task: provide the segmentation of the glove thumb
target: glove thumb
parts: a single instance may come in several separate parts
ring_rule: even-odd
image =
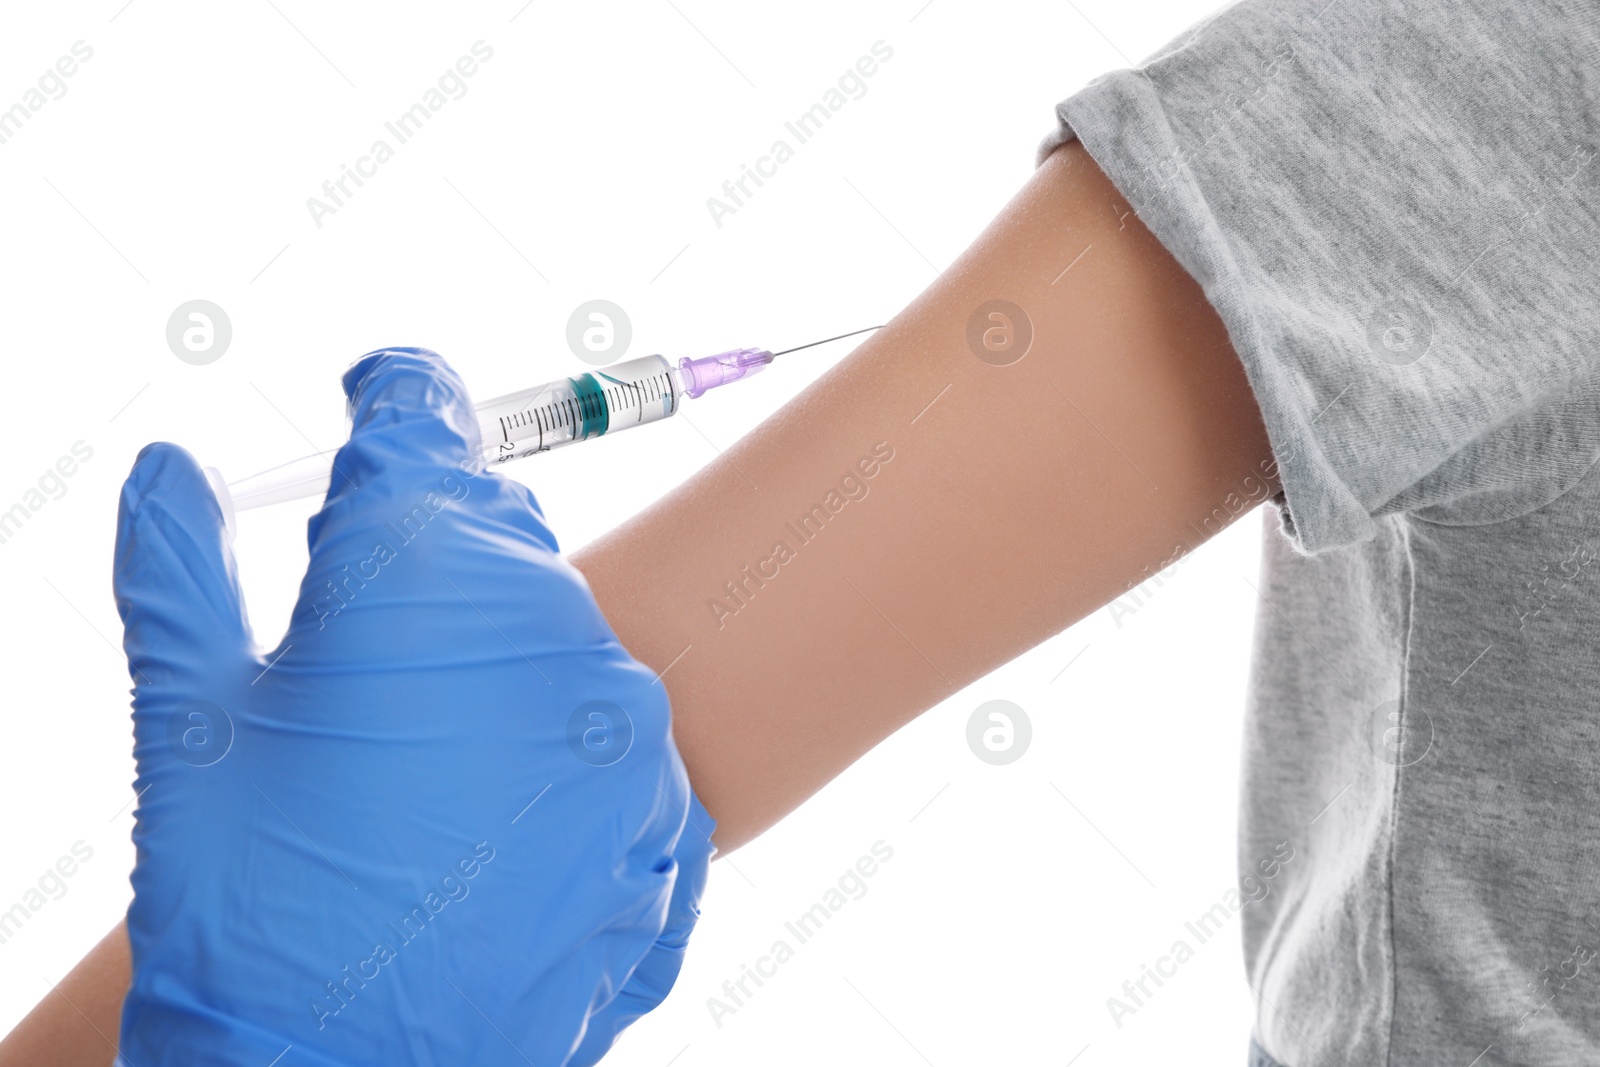
[[[227,699],[220,694],[236,690],[252,659],[252,644],[229,540],[220,507],[201,469],[187,452],[173,445],[158,442],[143,449],[123,486],[119,510],[113,577],[115,600],[124,625],[124,646],[135,687],[135,721],[140,761],[160,748],[143,743],[165,726],[148,720],[170,715],[186,701]]]

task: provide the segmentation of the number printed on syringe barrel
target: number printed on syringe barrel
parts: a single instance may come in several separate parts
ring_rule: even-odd
[[[492,463],[506,462],[611,432],[664,419],[676,413],[683,391],[676,369],[662,356],[652,355],[484,402],[477,410],[486,460]]]

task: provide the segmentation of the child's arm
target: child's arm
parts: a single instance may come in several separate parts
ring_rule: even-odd
[[[1221,323],[1196,284],[1146,230],[1079,144],[1055,152],[978,240],[887,328],[675,493],[573,557],[625,646],[662,674],[673,702],[675,735],[697,792],[719,824],[717,843],[726,852],[758,835],[890,733],[946,696],[1085,616],[1214,533],[1278,488],[1257,406]],[[95,996],[75,1007],[53,993],[0,1046],[0,1063],[109,1064],[118,1026],[117,997]],[[1024,309],[1034,336],[1026,357],[1006,367],[983,362],[969,347],[967,326],[980,306],[998,298]],[[61,990],[126,988],[129,960],[120,926],[63,981]]]
[[[889,734],[945,697],[1082,618],[1210,536],[1279,488],[1257,405],[1220,321],[1194,282],[1147,231],[1079,143],[1056,151],[976,242],[885,329],[685,486],[574,557],[626,647],[664,675],[674,706],[674,732],[697,792],[718,822],[717,843],[728,852],[762,832]],[[969,349],[968,324],[978,306],[998,297],[1022,308],[1033,325],[1032,350],[1013,366],[989,366]],[[818,532],[801,520],[831,490],[882,442],[893,455]],[[769,562],[780,540],[793,552],[789,562]]]

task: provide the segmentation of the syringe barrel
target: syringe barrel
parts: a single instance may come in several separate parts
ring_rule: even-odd
[[[681,373],[660,355],[649,355],[489,400],[476,405],[484,461],[490,465],[532,455],[582,440],[661,420],[676,414],[685,393]],[[336,450],[315,454],[227,485],[234,512],[294,499],[327,494]]]
[[[684,391],[679,373],[662,355],[649,355],[490,400],[476,406],[486,462],[497,463],[520,458],[604,434],[665,419],[677,413]]]

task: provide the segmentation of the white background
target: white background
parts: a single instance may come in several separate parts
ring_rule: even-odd
[[[779,348],[886,320],[948,264],[1026,179],[1056,102],[1102,71],[1133,63],[1210,11],[1212,0],[1136,3],[817,2],[780,8],[701,0],[582,5],[516,0],[454,5],[106,0],[76,5],[7,5],[0,19],[0,108],[12,105],[78,40],[94,50],[68,85],[0,149],[6,408],[0,457],[0,512],[17,502],[80,439],[92,457],[0,552],[3,592],[0,911],[15,903],[80,839],[95,854],[0,952],[0,1030],[7,1029],[117,920],[129,900],[131,765],[127,678],[109,580],[117,489],[138,448],[171,439],[235,477],[341,441],[344,415],[337,376],[354,356],[383,345],[427,345],[447,355],[480,398],[574,372],[564,324],[579,302],[603,296],[631,313],[635,354],[700,355],[744,344]],[[690,961],[670,1001],[626,1036],[608,1063],[684,1067],[721,1064],[1240,1064],[1251,1019],[1234,923],[1118,1028],[1105,1005],[1232,887],[1238,747],[1261,516],[1256,514],[1182,563],[1133,610],[1103,611],[954,697],[885,743],[765,837],[715,867]],[[566,548],[580,546],[674,487],[845,353],[848,343],[808,352],[675,421],[509,468],[535,488]],[[305,504],[243,515],[236,547],[258,638],[275,643],[304,563]],[[454,100],[319,229],[305,204],[480,39],[495,52]],[[719,229],[704,204],[880,40],[894,50],[866,88]],[[880,839],[894,855],[816,938],[719,1028],[706,1005]],[[966,748],[965,721],[979,703],[1000,697],[1023,706],[1035,727],[1031,750],[1009,767],[986,766]],[[169,313],[195,297],[219,303],[233,321],[232,347],[208,367],[180,363],[164,340]]]

